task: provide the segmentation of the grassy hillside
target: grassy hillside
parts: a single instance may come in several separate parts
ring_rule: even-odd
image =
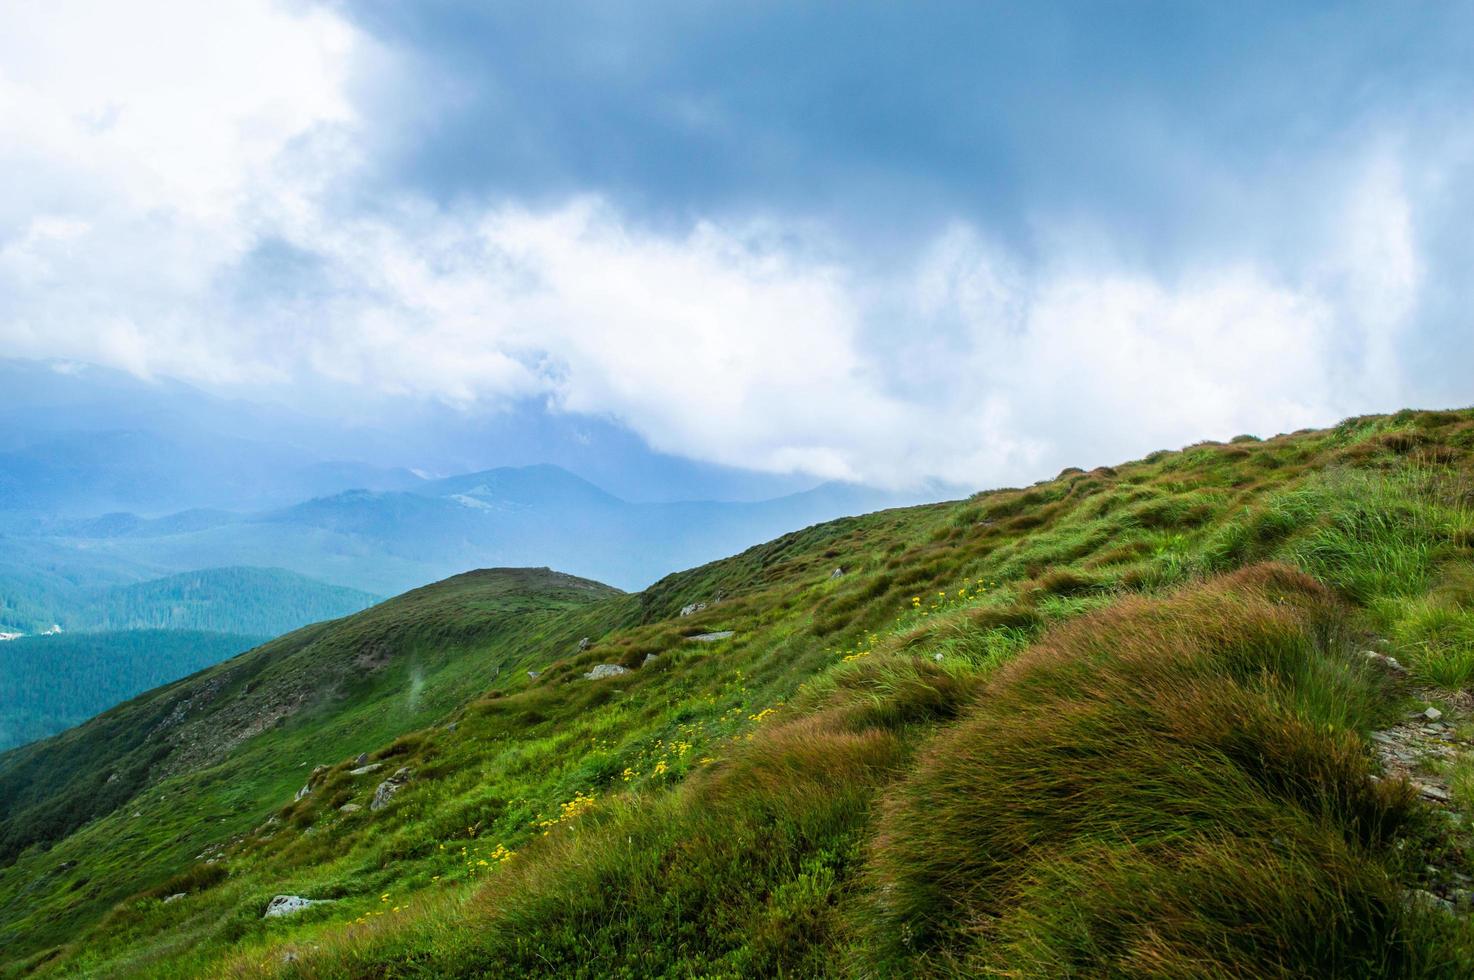
[[[1474,968],[1470,815],[1474,808],[1474,411],[1352,419],[1331,430],[1199,446],[962,501],[829,522],[659,582],[639,595],[515,593],[524,606],[475,621],[466,611],[479,579],[460,578],[329,626],[300,632],[0,762],[6,865],[0,872],[0,939],[10,971],[114,976],[953,976],[1468,976]],[[207,690],[220,677],[192,738],[142,736]],[[216,705],[246,699],[263,718],[307,692],[303,707],[249,735]],[[262,917],[277,893],[323,901],[291,917]],[[347,663],[380,649],[385,667],[360,685]],[[368,806],[381,782],[402,768],[398,793],[380,810]],[[1407,737],[1430,747],[1405,759],[1385,746]],[[99,801],[110,773],[124,772],[128,789]],[[622,664],[627,674],[585,680],[597,664]],[[355,776],[360,751],[383,768]],[[1443,721],[1407,721],[1432,704]]]
[[[0,644],[0,751],[54,734],[80,723],[95,714],[137,694],[219,662],[262,642],[262,638],[191,630],[130,630],[113,632],[26,637]]]

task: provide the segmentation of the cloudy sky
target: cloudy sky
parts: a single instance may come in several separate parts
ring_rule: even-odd
[[[1396,407],[1474,404],[1474,6],[1449,4],[1127,3],[534,3],[17,0],[0,7],[0,356],[79,359],[344,412],[360,399],[440,401],[470,415],[520,408],[614,420],[660,451],[730,466],[901,485],[923,478],[992,486],[1242,432],[1268,434]]]

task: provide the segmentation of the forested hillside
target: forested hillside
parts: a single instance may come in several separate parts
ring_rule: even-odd
[[[67,729],[137,694],[215,664],[260,643],[264,637],[189,630],[148,630],[26,637],[0,644],[0,751]]]
[[[110,574],[58,559],[56,568],[17,563],[0,570],[0,628],[40,633],[54,623],[68,632],[143,629],[180,629],[270,637],[310,623],[358,612],[378,600],[373,594],[316,581],[280,568],[248,567],[209,568],[141,581],[116,581],[117,576],[137,576],[123,562]],[[50,554],[42,547],[32,547],[31,555]],[[99,577],[105,584],[92,584]]]

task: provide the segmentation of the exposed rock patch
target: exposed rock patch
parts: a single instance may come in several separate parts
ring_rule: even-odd
[[[689,641],[708,643],[715,642],[727,639],[734,635],[734,631],[730,630],[718,631],[703,633],[687,637]]]
[[[324,904],[331,900],[312,900],[293,895],[277,895],[271,899],[264,913],[264,918],[282,917],[296,914],[316,904]]]
[[[388,779],[382,782],[377,788],[370,804],[370,811],[377,811],[388,805],[392,799],[412,778],[412,770],[407,767],[403,767],[398,770]]]
[[[623,675],[629,673],[629,669],[617,664],[599,664],[582,676],[587,680],[596,680]]]

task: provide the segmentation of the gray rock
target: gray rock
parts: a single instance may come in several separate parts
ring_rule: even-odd
[[[265,918],[279,917],[293,915],[302,911],[314,905],[325,903],[330,900],[310,900],[299,896],[289,895],[277,895],[271,899],[264,914]]]
[[[629,673],[629,669],[617,664],[601,664],[596,666],[582,677],[587,680],[596,680],[623,675]]]
[[[355,760],[354,764],[361,767],[367,763],[369,758],[368,753],[364,752],[359,755]]]
[[[534,680],[540,677],[540,671],[532,670],[528,670],[527,673],[529,679]]]
[[[658,655],[652,653],[648,653],[642,662],[641,667],[647,666],[654,661],[658,659]]]
[[[1427,784],[1422,784],[1418,786],[1418,793],[1427,798],[1440,802],[1449,802],[1451,798],[1449,793],[1440,787]]]
[[[363,807],[359,804],[353,803],[347,803],[339,807],[339,811],[342,813],[349,814],[360,811]]]
[[[370,811],[377,811],[388,805],[392,799],[412,778],[412,771],[407,767],[403,767],[395,772],[391,777],[380,784],[377,788],[370,804]]]
[[[943,661],[943,654],[939,652],[935,653],[933,658],[935,662],[940,663]]]
[[[1442,716],[1442,712],[1435,707],[1430,706],[1420,714],[1429,721],[1438,721]]]
[[[679,614],[682,617],[693,615],[706,609],[708,604],[705,602],[695,602],[682,607]]]
[[[383,763],[372,763],[350,770],[349,775],[354,776],[359,776],[372,773],[383,768]]]
[[[294,802],[299,801],[311,793],[312,789],[330,769],[325,765],[319,765],[313,769],[306,784],[298,792],[294,798]]]
[[[186,897],[186,893],[176,893],[169,895],[162,900],[163,904],[168,904]]]
[[[455,732],[458,728],[458,722],[451,722],[445,726],[445,730],[449,732]]]
[[[831,579],[835,579],[843,577],[846,573],[844,567],[835,567],[828,577]]]
[[[686,638],[690,641],[708,643],[715,642],[727,639],[734,635],[734,631],[730,630],[726,630],[699,634]]]
[[[1364,655],[1368,660],[1396,673],[1402,674],[1407,672],[1405,667],[1393,657],[1374,651],[1364,651]]]
[[[581,638],[578,644],[578,651],[581,652],[586,651],[591,645],[591,638],[586,636],[586,637]]]
[[[1453,903],[1429,891],[1422,889],[1412,889],[1407,894],[1409,905],[1421,905],[1432,909],[1451,912],[1455,909]]]

